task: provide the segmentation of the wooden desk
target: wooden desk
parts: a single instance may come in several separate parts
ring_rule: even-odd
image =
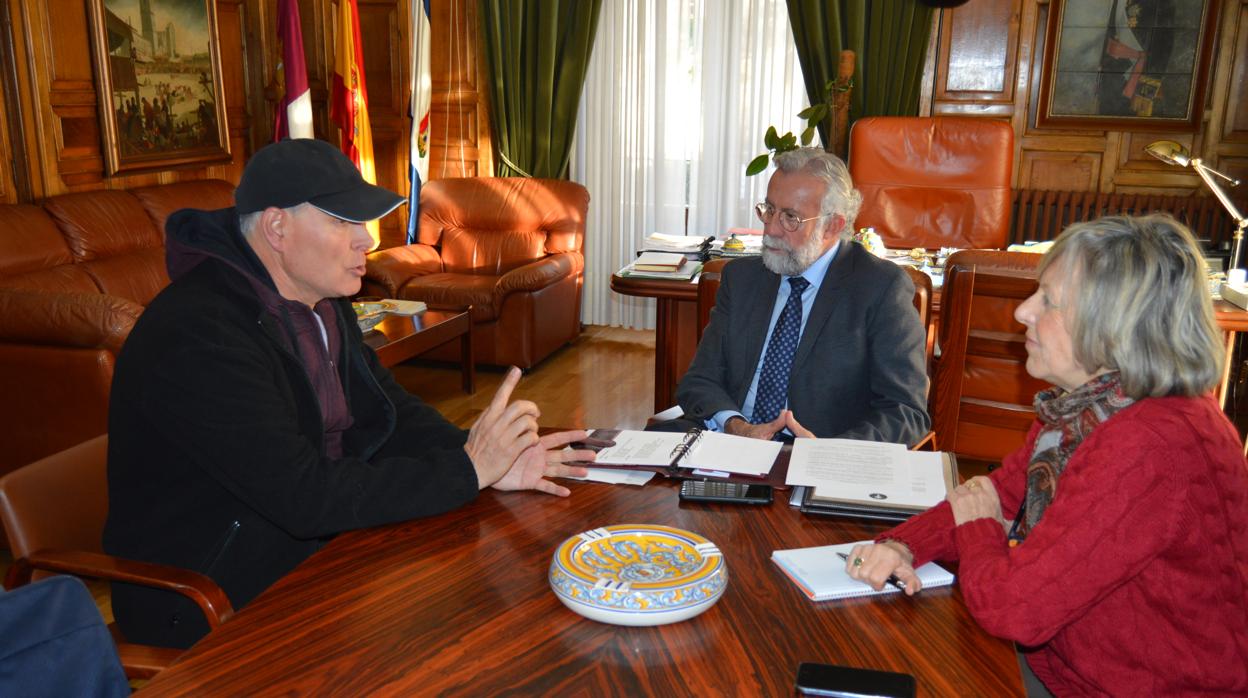
[[[470,394],[475,392],[475,366],[472,345],[470,309],[456,310],[439,310],[429,309],[412,316],[389,314],[375,327],[364,335],[364,341],[375,350],[383,366],[390,367],[421,354],[456,338],[460,339],[462,383],[464,391]]]
[[[968,615],[957,588],[929,589],[914,599],[897,596],[812,603],[768,559],[772,550],[869,538],[884,527],[863,522],[804,516],[781,500],[769,505],[680,505],[673,481],[658,480],[642,488],[571,482],[572,498],[486,490],[473,505],[437,517],[340,535],[185,654],[179,662],[149,682],[143,695],[495,695],[508,691],[521,695],[791,695],[798,662],[815,661],[906,672],[916,675],[921,696],[1022,696],[1019,671],[1012,644],[986,635]],[[565,609],[548,586],[547,572],[554,550],[569,536],[604,524],[656,522],[699,532],[721,547],[728,566],[729,584],[718,604],[696,618],[667,626],[631,628],[596,623]]]
[[[656,298],[656,340],[654,412],[660,412],[676,404],[675,391],[680,379],[689,367],[697,347],[697,283],[612,275],[611,289],[623,295]]]

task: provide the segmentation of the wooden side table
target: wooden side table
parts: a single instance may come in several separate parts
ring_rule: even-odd
[[[372,330],[365,333],[363,341],[375,350],[383,366],[390,367],[421,354],[456,338],[460,340],[462,383],[464,391],[471,394],[475,391],[475,366],[472,343],[470,308],[443,310],[429,309],[412,316],[389,314]]]

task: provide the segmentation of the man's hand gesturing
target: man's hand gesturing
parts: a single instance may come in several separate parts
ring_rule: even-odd
[[[509,404],[510,397],[521,376],[520,370],[512,366],[490,403],[470,429],[464,448],[472,462],[477,475],[479,488],[483,489],[499,481],[509,470],[518,457],[527,449],[539,443],[537,428],[538,409],[532,401],[519,400]]]

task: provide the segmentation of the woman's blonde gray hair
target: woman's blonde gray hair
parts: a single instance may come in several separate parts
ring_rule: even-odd
[[[1064,275],[1063,305],[1069,309],[1067,316],[1075,358],[1087,371],[1101,368],[1119,371],[1124,392],[1134,399],[1173,395],[1194,396],[1207,393],[1220,381],[1225,352],[1213,314],[1203,254],[1189,229],[1168,215],[1158,214],[1139,217],[1115,216],[1071,225],[1061,234],[1039,265],[1040,273],[1050,268]]]

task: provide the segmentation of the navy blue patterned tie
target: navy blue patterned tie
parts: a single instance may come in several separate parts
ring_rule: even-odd
[[[790,294],[773,330],[763,362],[754,403],[752,423],[758,424],[770,422],[776,418],[787,402],[787,390],[790,371],[799,340],[802,320],[802,294],[809,284],[803,277],[789,277]]]

